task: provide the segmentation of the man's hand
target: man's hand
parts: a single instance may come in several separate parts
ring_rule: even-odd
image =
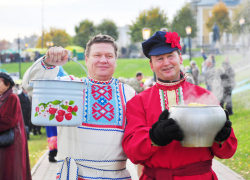
[[[216,141],[220,142],[225,141],[229,137],[231,133],[231,129],[232,123],[229,119],[229,115],[227,111],[225,110],[224,110],[226,114],[227,120],[225,123],[224,127],[222,128],[220,132],[216,135],[215,140]]]
[[[53,47],[49,48],[49,49],[46,53],[46,57],[50,56],[48,57],[50,58],[47,58],[44,62],[46,65],[51,66],[61,66],[66,64],[68,60],[68,51],[65,49],[61,47],[55,47],[57,46]]]
[[[150,128],[149,134],[151,139],[155,144],[160,146],[164,146],[172,142],[173,140],[182,141],[184,137],[183,133],[180,129],[179,127],[173,119],[171,118],[168,119],[169,113],[167,109],[163,111],[159,117],[158,121],[154,124],[153,123],[151,130]]]

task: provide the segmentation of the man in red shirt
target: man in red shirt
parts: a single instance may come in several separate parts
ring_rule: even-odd
[[[224,159],[232,157],[236,150],[237,146],[237,140],[231,127],[231,122],[227,115],[227,120],[224,126],[216,136],[212,147],[182,147],[180,143],[184,137],[183,133],[174,119],[170,118],[168,110],[174,105],[187,105],[190,103],[200,103],[210,105],[219,105],[218,101],[212,93],[203,88],[187,82],[180,69],[180,66],[183,62],[180,51],[182,47],[178,44],[180,39],[176,32],[165,32],[157,31],[154,35],[142,44],[144,54],[150,59],[150,66],[157,76],[157,81],[155,85],[136,96],[127,103],[126,112],[127,124],[123,141],[123,147],[125,152],[131,161],[136,164],[140,164],[144,166],[143,173],[139,180],[162,180],[166,179],[182,180],[186,180],[190,179],[195,180],[207,180],[218,179],[212,168],[212,159],[216,156]]]

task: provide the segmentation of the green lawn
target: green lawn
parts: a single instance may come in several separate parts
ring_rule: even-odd
[[[250,130],[249,132],[250,126],[250,95],[249,91],[245,91],[240,93],[233,95],[233,109],[234,113],[231,117],[230,115],[230,120],[232,121],[233,125],[232,125],[236,136],[238,140],[238,145],[237,150],[233,158],[220,160],[221,162],[242,176],[246,179],[250,180]]]
[[[245,178],[250,180],[250,119],[250,95],[249,90],[238,94],[233,95],[233,105],[234,115],[230,116],[230,118],[233,124],[234,131],[238,140],[238,147],[236,152],[232,159],[224,160],[219,160],[224,164]],[[145,76],[152,76],[153,74],[150,68],[148,59],[117,59],[117,68],[114,77],[134,77],[137,71],[142,71]],[[46,135],[43,128],[43,135],[31,136],[31,140],[29,142],[30,159],[32,168],[39,158],[48,147]],[[73,62],[69,62],[64,66],[64,70],[70,74],[80,77],[86,76],[84,71],[80,66]],[[19,68],[18,63],[14,63],[10,64],[2,64],[1,68],[6,70],[9,72],[18,72]],[[245,70],[237,73],[236,76],[236,81],[238,82],[247,78],[249,78],[249,70]],[[224,61],[226,56],[216,56],[216,68],[221,67],[221,63]],[[22,63],[21,68],[22,76],[29,66],[30,67],[32,63]],[[230,56],[231,64],[243,57],[239,55],[234,56]],[[203,61],[204,61],[202,57],[193,58],[196,62],[200,68]],[[184,66],[189,65],[189,60],[184,60]],[[84,65],[85,61],[78,61]]]

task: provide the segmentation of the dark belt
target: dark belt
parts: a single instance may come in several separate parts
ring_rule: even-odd
[[[213,171],[212,170],[211,165],[212,167],[212,160],[206,160],[208,161],[203,161],[189,164],[182,166],[179,167],[175,169],[159,168],[156,169],[145,166],[143,170],[143,173],[148,176],[146,180],[173,180],[173,176],[190,176],[202,174],[209,172]]]

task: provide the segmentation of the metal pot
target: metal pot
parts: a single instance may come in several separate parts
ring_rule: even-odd
[[[190,106],[180,105],[178,106],[173,106],[170,110],[170,118],[173,118],[180,127],[184,134],[184,138],[181,144],[184,147],[211,147],[217,134],[223,127],[226,121],[226,115],[223,109],[219,105],[201,106]]]
[[[86,82],[53,80],[39,79],[29,81],[29,76],[28,79],[29,86],[33,87],[32,107],[32,111],[31,118],[32,124],[41,126],[80,126],[82,123],[83,108],[84,100],[84,95],[87,88]],[[87,73],[86,69],[78,62],[73,60],[75,62],[79,64],[84,70]],[[30,73],[33,67],[38,63],[40,63],[42,59],[39,61],[37,61],[30,71]]]

